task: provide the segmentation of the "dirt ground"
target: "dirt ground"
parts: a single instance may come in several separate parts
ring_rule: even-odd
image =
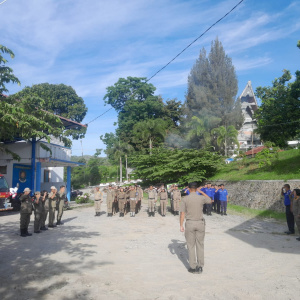
[[[0,299],[16,300],[27,299],[156,299],[180,300],[187,299],[299,299],[300,285],[300,242],[296,241],[296,236],[287,236],[282,233],[286,230],[285,224],[267,220],[251,219],[237,215],[220,216],[215,214],[211,217],[206,217],[205,258],[204,272],[200,274],[187,273],[188,259],[184,235],[179,230],[179,219],[168,213],[165,219],[157,214],[154,218],[148,218],[146,211],[147,206],[144,202],[141,212],[133,218],[106,217],[106,205],[101,206],[103,211],[101,217],[94,217],[94,207],[77,208],[64,212],[63,218],[64,225],[30,237],[23,238],[19,236],[19,214],[10,212],[0,215]],[[33,216],[32,216],[29,231],[33,232]]]

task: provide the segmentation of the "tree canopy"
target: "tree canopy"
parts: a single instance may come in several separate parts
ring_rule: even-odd
[[[203,119],[203,124],[207,132],[216,127],[233,125],[235,128],[239,129],[243,123],[243,119],[240,102],[236,97],[238,89],[238,84],[234,66],[230,57],[226,54],[221,42],[217,39],[211,43],[211,51],[208,56],[204,47],[200,52],[199,57],[190,72],[188,79],[188,87],[185,104],[187,118],[186,121],[190,122],[193,116]],[[200,141],[206,138],[200,135],[198,137],[200,145],[204,143]]]
[[[288,140],[292,140],[299,136],[300,132],[300,71],[296,71],[296,80],[291,83],[288,82],[292,79],[290,71],[284,70],[282,76],[274,80],[271,87],[257,87],[256,94],[261,100],[261,104],[255,115],[258,122],[258,127],[256,132],[260,134],[261,139],[265,142],[269,141],[280,147],[285,147]]]

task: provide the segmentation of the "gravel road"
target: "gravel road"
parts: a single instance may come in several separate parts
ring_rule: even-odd
[[[166,299],[170,300],[195,299],[299,299],[300,275],[300,243],[292,236],[287,236],[281,233],[286,229],[284,224],[268,220],[250,219],[244,216],[230,214],[226,217],[215,215],[206,218],[205,257],[204,273],[200,274],[191,274],[187,272],[188,260],[184,236],[179,230],[179,219],[168,213],[165,219],[158,215],[148,219],[144,202],[141,212],[134,218],[106,217],[106,206],[104,202],[101,217],[94,217],[94,207],[80,207],[64,212],[63,219],[64,225],[30,237],[23,238],[19,236],[19,214],[11,212],[0,215],[0,299],[16,300],[27,299],[91,299]],[[28,231],[33,231],[33,217]]]

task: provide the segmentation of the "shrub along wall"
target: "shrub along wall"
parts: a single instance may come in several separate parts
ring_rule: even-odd
[[[238,181],[235,182],[231,181],[219,180],[211,182],[219,185],[223,183],[228,191],[230,203],[256,209],[268,209],[279,212],[284,212],[285,207],[283,203],[283,199],[281,195],[281,189],[284,184],[290,184],[292,190],[296,188],[300,188],[300,180],[291,180],[287,181],[279,180],[260,180]]]

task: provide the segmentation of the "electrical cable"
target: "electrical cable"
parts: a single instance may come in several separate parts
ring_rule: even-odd
[[[5,3],[7,0],[3,0],[5,1],[0,2],[0,5]]]
[[[193,41],[188,45],[172,59],[170,61],[157,71],[149,78],[144,82],[146,83],[148,82],[163,70],[175,60],[184,52],[197,41],[204,35],[212,28],[220,22],[226,17],[241,4],[244,0],[240,0],[235,6],[222,17],[219,19],[209,27],[200,35]],[[106,113],[110,110],[113,108],[111,108],[109,109],[94,119],[87,123],[88,124],[92,123],[94,121],[105,114]]]

